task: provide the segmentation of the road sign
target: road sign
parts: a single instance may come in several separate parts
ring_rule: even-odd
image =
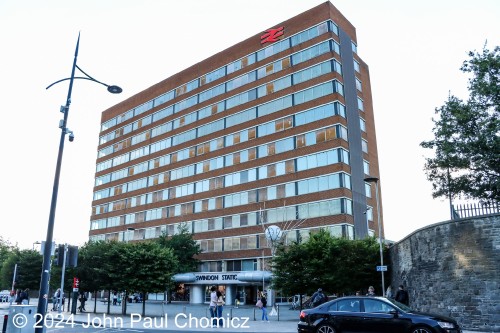
[[[376,269],[378,272],[387,271],[387,266],[383,265],[385,266],[377,266]]]

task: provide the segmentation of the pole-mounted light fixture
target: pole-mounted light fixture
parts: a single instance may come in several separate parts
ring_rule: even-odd
[[[376,189],[376,193],[377,215],[378,232],[379,240],[379,244],[380,260],[381,270],[382,290],[382,294],[385,298],[385,285],[384,276],[383,265],[384,267],[383,260],[382,235],[382,224],[380,220],[380,216],[379,191],[379,178],[375,177],[366,177],[363,181],[370,183],[375,183]]]
[[[70,141],[74,140],[74,133],[67,128],[67,122],[73,85],[75,79],[83,79],[92,81],[100,84],[106,86],[108,91],[115,94],[122,92],[122,88],[115,85],[108,85],[95,79],[83,71],[77,64],[78,49],[79,49],[80,34],[79,33],[76,46],[73,65],[72,68],[71,77],[59,80],[47,86],[46,90],[58,83],[68,80],[70,81],[66,102],[66,105],[61,107],[60,111],[65,115],[58,125],[61,130],[61,134],[55,174],[53,188],[51,204],[45,246],[43,249],[43,261],[41,275],[40,291],[38,303],[37,312],[41,319],[41,324],[35,328],[35,333],[44,333],[44,324],[45,316],[48,304],[48,299],[49,283],[51,264],[51,247],[53,240],[53,233],[57,200],[62,159],[66,134],[69,134]],[[76,68],[86,76],[84,77],[75,77]]]

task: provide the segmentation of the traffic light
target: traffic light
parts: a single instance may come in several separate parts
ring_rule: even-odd
[[[58,266],[62,267],[63,265],[64,259],[65,245],[63,244],[59,244],[55,249],[55,265]]]
[[[67,245],[66,259],[65,266],[73,267],[77,267],[78,257],[78,246],[73,246],[69,245],[68,247]],[[55,249],[55,259],[54,264],[57,266],[61,267],[63,266],[65,249],[66,249],[66,245],[64,244],[59,244]]]
[[[67,259],[66,265],[72,267],[77,267],[78,257],[78,246],[68,246],[68,250]]]

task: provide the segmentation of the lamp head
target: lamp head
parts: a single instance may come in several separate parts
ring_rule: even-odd
[[[110,93],[117,94],[121,93],[123,91],[121,87],[115,85],[111,85],[107,87],[107,89]]]

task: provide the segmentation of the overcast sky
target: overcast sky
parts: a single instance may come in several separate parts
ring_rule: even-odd
[[[60,133],[58,124],[63,115],[58,110],[65,102],[68,86],[67,81],[44,90],[50,83],[70,76],[77,36],[81,33],[78,66],[98,80],[124,88],[122,95],[111,95],[100,85],[84,80],[75,81],[68,123],[68,127],[75,133],[75,142],[65,144],[54,232],[55,242],[82,245],[88,238],[100,119],[103,110],[208,57],[323,2],[319,0],[255,0],[251,1],[195,0],[188,1],[146,0],[76,0],[72,1],[0,0],[0,96],[2,112],[2,161],[0,165],[2,183],[0,235],[23,248],[32,248],[34,242],[45,240]],[[340,0],[332,2],[357,29],[358,53],[370,68],[380,165],[381,191],[386,238],[397,242],[419,228],[449,219],[449,202],[443,199],[432,199],[431,188],[423,170],[425,152],[418,143],[432,138],[434,109],[445,102],[449,92],[463,98],[467,97],[467,78],[459,69],[470,50],[481,50],[487,41],[490,50],[500,42],[500,1],[494,0],[425,0],[415,1],[381,0]]]

